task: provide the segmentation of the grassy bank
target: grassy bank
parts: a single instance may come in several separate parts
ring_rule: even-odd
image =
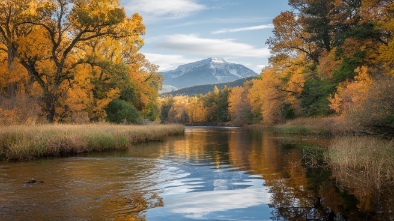
[[[339,138],[335,138],[333,142],[330,146],[328,152],[329,159],[337,174],[342,174],[349,175],[354,173],[354,172],[363,174],[363,181],[365,182],[369,180],[373,182],[394,182],[394,144],[393,140],[385,140],[374,137],[341,137]],[[362,178],[358,174],[355,178]]]
[[[347,124],[342,117],[325,117],[323,118],[299,118],[292,120],[287,121],[286,123],[274,126],[275,130],[281,133],[296,134],[311,134],[334,135],[339,135],[350,134],[354,133],[357,129]]]
[[[99,124],[88,124],[84,125],[50,125],[28,126],[8,126],[0,127],[0,160],[24,160],[45,157],[69,156],[87,152],[97,152],[101,151],[125,149],[134,143],[150,141],[157,141],[162,140],[171,135],[178,135],[184,133],[184,126],[180,125],[159,125],[139,126],[121,125]]]

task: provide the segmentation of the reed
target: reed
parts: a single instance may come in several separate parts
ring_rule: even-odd
[[[171,135],[179,135],[184,133],[184,125],[123,125],[101,124],[71,125],[60,125],[17,126],[6,126],[0,127],[0,159],[5,160],[25,160],[44,157],[52,157],[76,155],[82,153],[126,149],[135,143],[150,141],[160,141]]]
[[[387,184],[389,183],[394,184],[394,141],[386,140],[374,137],[340,137],[334,139],[328,150],[328,154],[335,176],[344,178],[346,180],[358,180],[363,183],[368,183],[374,185],[378,188],[384,183]]]
[[[281,133],[294,134],[311,134],[334,135],[340,135],[351,134],[358,129],[354,125],[350,125],[342,118],[344,117],[335,116],[334,117],[312,118],[299,118],[292,120],[287,121],[286,123],[274,126],[275,130]]]
[[[335,179],[338,187],[355,196],[358,200],[357,208],[369,212],[379,211],[381,220],[392,220],[394,189],[394,142],[389,140],[383,140],[376,137],[342,137],[335,138],[328,150],[332,170],[332,175]]]

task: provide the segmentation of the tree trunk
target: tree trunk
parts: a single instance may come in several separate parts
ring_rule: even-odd
[[[46,115],[46,117],[49,123],[53,123],[55,118],[56,108],[56,97],[58,97],[50,92],[49,93],[45,95],[44,100],[45,98],[45,109],[44,111]]]
[[[11,71],[15,69],[15,66],[14,61],[17,56],[18,58],[18,54],[17,51],[12,44],[8,45],[7,44],[8,58],[8,69]]]

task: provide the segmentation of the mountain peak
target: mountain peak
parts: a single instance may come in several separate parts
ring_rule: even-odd
[[[222,58],[219,58],[217,57],[215,58],[209,58],[209,60],[213,63],[229,63]]]
[[[213,57],[194,62],[187,64],[181,65],[174,70],[160,73],[164,76],[164,85],[170,85],[179,88],[190,87],[190,86],[228,82],[243,78],[257,75],[255,72],[246,67],[242,65],[228,62],[222,58],[218,57]]]

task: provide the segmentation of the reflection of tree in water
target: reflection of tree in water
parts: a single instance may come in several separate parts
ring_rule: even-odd
[[[383,176],[379,180],[376,176],[377,172],[370,172],[357,169],[345,168],[340,169],[334,166],[330,169],[307,167],[312,164],[300,163],[300,158],[295,157],[291,157],[295,149],[290,148],[282,159],[286,164],[282,172],[283,178],[278,180],[271,181],[272,202],[271,206],[276,209],[272,217],[280,217],[286,220],[393,220],[394,202],[394,188],[393,181],[385,180]],[[379,169],[368,168],[372,171]]]
[[[394,220],[394,180],[387,180],[383,177],[377,178],[366,171],[347,168],[343,168],[339,169],[337,165],[333,165],[333,175],[336,179],[340,188],[354,195],[358,199],[357,208],[365,212],[369,220]]]
[[[320,180],[328,178],[324,171],[307,170],[301,162],[302,156],[300,149],[294,148],[290,148],[285,151],[282,159],[285,164],[280,173],[283,177],[280,179],[275,179],[268,182],[265,184],[270,186],[270,191],[272,195],[270,207],[275,208],[272,219],[275,220],[343,220],[340,214],[336,214],[331,208],[325,204],[325,199],[320,195],[321,185]],[[336,194],[335,198],[339,197]]]
[[[302,140],[302,146],[298,142],[285,137],[274,137],[271,133],[255,131],[251,133],[251,139],[245,139],[242,134],[231,134],[229,141],[229,154],[230,162],[234,165],[245,169],[255,174],[261,174],[265,181],[265,186],[269,187],[272,194],[270,207],[275,209],[272,214],[272,220],[393,220],[391,213],[387,216],[380,214],[384,211],[394,211],[394,198],[392,186],[381,187],[379,190],[370,188],[373,184],[362,182],[357,184],[356,180],[350,178],[349,175],[345,176],[340,176],[328,168],[312,167],[318,164],[309,164],[303,161],[303,152],[302,147],[305,147],[306,141]],[[361,180],[365,180],[361,174],[353,174],[352,176]],[[312,140],[316,143],[328,143],[324,141]],[[338,187],[338,183],[344,184]],[[336,181],[331,178],[336,177]],[[346,185],[346,188],[340,188]]]
[[[229,150],[230,162],[235,165],[246,169],[262,175],[265,181],[265,185],[269,187],[272,194],[271,203],[270,207],[275,208],[273,215],[273,220],[305,220],[305,219],[328,216],[327,212],[319,210],[319,205],[320,199],[315,188],[314,183],[309,180],[307,173],[301,162],[302,156],[302,151],[297,148],[281,145],[280,138],[273,137],[273,134],[266,131],[251,131],[251,139],[243,139],[242,134],[232,134],[229,143]],[[250,141],[246,143],[243,141]]]
[[[161,157],[174,154],[181,154],[194,161],[207,160],[220,164],[230,163],[234,166],[253,174],[261,174],[272,195],[270,207],[274,209],[272,213],[272,220],[391,220],[393,216],[386,211],[394,211],[393,194],[393,184],[376,189],[376,180],[368,180],[362,172],[348,171],[341,173],[334,167],[332,172],[328,169],[317,167],[322,160],[314,157],[315,163],[305,163],[305,145],[311,146],[308,140],[288,137],[276,137],[271,133],[259,130],[255,131],[213,134],[204,132],[189,134],[189,139],[185,140],[181,139],[167,142],[160,145]],[[134,196],[135,211],[146,211],[146,206],[153,205],[153,207],[160,206],[159,197]],[[324,144],[328,141],[312,138],[313,144]],[[320,153],[312,149],[308,149],[313,153]],[[138,204],[139,197],[142,203]]]
[[[332,168],[332,173],[340,188],[352,194],[358,199],[357,206],[359,210],[364,211],[366,217],[370,220],[394,220],[394,195],[393,191],[394,185],[394,146],[392,141],[374,137],[343,137],[334,139],[329,149],[328,154]]]

